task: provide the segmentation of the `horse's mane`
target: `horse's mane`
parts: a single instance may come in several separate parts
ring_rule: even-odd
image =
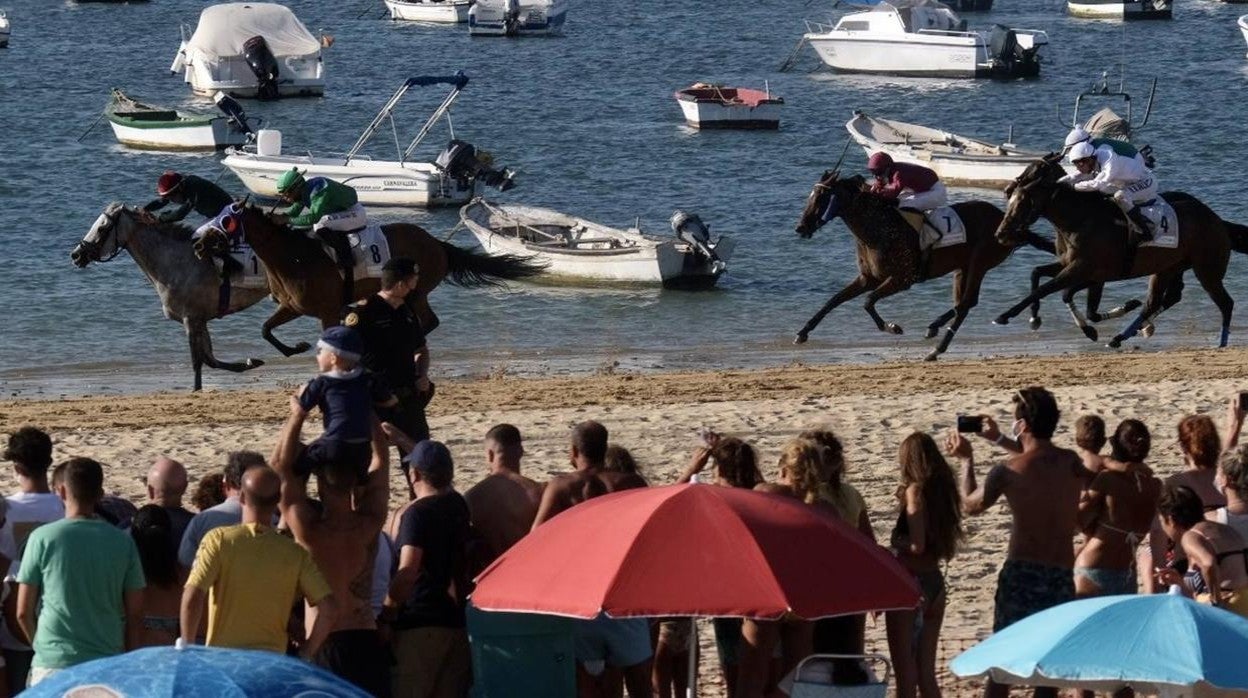
[[[169,240],[177,242],[189,242],[194,232],[194,228],[179,222],[158,222],[158,224],[147,226]],[[122,210],[124,210],[133,215],[138,213],[140,209],[133,207],[118,204]]]

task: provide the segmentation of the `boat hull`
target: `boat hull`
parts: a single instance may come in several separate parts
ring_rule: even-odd
[[[236,175],[250,191],[260,196],[277,197],[276,181],[283,173],[297,166],[307,177],[324,176],[355,188],[360,203],[374,206],[429,207],[461,204],[472,198],[475,185],[465,187],[445,176],[430,163],[404,163],[368,160],[357,160],[345,166],[340,159],[314,158],[303,156],[262,156],[232,149],[222,163]]]
[[[1248,43],[1248,15],[1244,15],[1238,18],[1237,24],[1241,32],[1246,43]]]
[[[221,91],[239,98],[254,98],[258,96],[258,80],[243,56],[220,57],[212,60],[188,48],[184,41],[171,67],[172,72],[183,72],[185,81],[196,95],[210,97]],[[322,59],[318,54],[306,56],[278,56],[279,71],[278,90],[279,97],[310,97],[323,95],[325,84]]]
[[[414,21],[436,23],[462,23],[468,21],[469,11],[472,3],[468,1],[424,2],[404,2],[392,0],[386,0],[386,5],[390,12],[391,18],[395,20]]]
[[[504,20],[503,6],[501,2],[474,3],[469,13],[469,34],[475,36],[545,36],[561,34],[565,23],[569,4],[566,0],[559,0],[534,6],[528,6],[521,0],[520,9],[520,20],[513,29],[508,28]]]
[[[156,126],[150,125],[142,127],[133,126],[120,119],[114,119],[110,117],[109,121],[117,140],[124,145],[135,149],[181,151],[214,150],[241,145],[246,142],[246,135],[229,127],[228,121],[223,118],[213,119],[206,123],[183,125],[172,123],[167,126]]]
[[[687,124],[695,128],[704,129],[749,129],[770,130],[779,129],[780,112],[781,104],[761,104],[753,108],[744,104],[732,105],[725,105],[712,102],[700,102],[677,98]]]
[[[545,275],[562,279],[612,283],[659,285],[670,288],[705,288],[713,286],[723,271],[723,266],[715,267],[705,260],[692,254],[682,242],[675,240],[652,240],[643,246],[580,253],[555,250],[525,243],[515,237],[498,233],[474,218],[474,209],[483,205],[475,201],[461,210],[461,220],[483,249],[491,255],[509,254],[522,257],[545,266]],[[521,220],[561,218],[574,221],[597,234],[610,229],[553,211],[525,206],[504,206],[499,209]],[[731,241],[721,240],[717,250],[726,262],[732,251]],[[636,234],[617,232],[622,235],[641,237]]]
[[[1067,2],[1068,14],[1075,17],[1097,19],[1128,20],[1161,20],[1172,19],[1172,7],[1170,3],[1136,2],[1130,2],[1124,3],[1119,0],[1114,0],[1103,2],[1096,0],[1080,0]]]
[[[838,72],[916,77],[939,77],[960,79],[1034,77],[1038,75],[1040,65],[1034,62],[1009,73],[1004,73],[993,67],[986,43],[982,38],[970,37],[912,34],[890,39],[856,36],[851,32],[833,32],[843,36],[831,36],[827,34],[806,34],[805,38],[825,64]]]

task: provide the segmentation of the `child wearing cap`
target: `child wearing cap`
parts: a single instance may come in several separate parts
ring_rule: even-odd
[[[366,478],[371,456],[370,445],[374,407],[391,407],[398,401],[384,384],[358,364],[363,350],[363,342],[358,333],[350,328],[336,325],[326,330],[318,342],[317,363],[321,373],[306,384],[295,396],[300,408],[307,412],[316,406],[322,411],[324,430],[323,435],[306,446],[295,465],[296,474],[305,477],[313,472],[321,473],[325,465],[333,463],[356,472],[360,483]]]

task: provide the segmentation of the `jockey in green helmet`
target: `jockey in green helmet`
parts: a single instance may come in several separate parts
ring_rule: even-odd
[[[334,250],[344,281],[344,305],[354,301],[353,284],[354,257],[347,233],[361,229],[367,225],[366,212],[353,188],[325,177],[313,177],[306,179],[295,167],[279,176],[277,187],[280,198],[291,205],[283,214],[290,226],[298,228],[310,227],[313,235],[327,244]]]

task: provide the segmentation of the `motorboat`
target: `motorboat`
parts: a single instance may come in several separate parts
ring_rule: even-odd
[[[760,90],[703,83],[697,83],[673,93],[689,126],[701,129],[775,129],[779,128],[780,108],[784,103],[783,98],[773,96],[768,89]]]
[[[947,184],[1000,189],[1014,180],[1031,164],[1046,155],[1048,151],[1023,149],[1009,142],[997,144],[924,126],[870,116],[859,110],[845,125],[851,137],[868,154],[881,151],[887,153],[894,161],[918,164],[931,169]]]
[[[0,9],[0,48],[4,48],[8,46],[11,25],[6,12]]]
[[[195,94],[209,96],[221,91],[236,97],[270,99],[280,97],[322,95],[325,86],[322,44],[286,6],[270,3],[227,3],[207,7],[201,12],[198,24],[191,34],[186,24],[181,27],[182,41],[170,69],[171,73],[182,73]]]
[[[413,152],[426,138],[435,124],[445,116],[469,79],[461,73],[448,77],[421,76],[407,79],[385,104],[345,155],[321,154],[282,154],[282,132],[274,130],[260,130],[254,143],[245,147],[228,149],[223,164],[238,176],[249,191],[262,196],[277,196],[276,181],[285,172],[296,167],[309,177],[323,176],[351,186],[357,193],[360,203],[368,205],[425,207],[465,203],[474,195],[478,181],[505,191],[513,185],[511,170],[492,168],[489,156],[468,143],[455,139],[452,128],[450,143],[433,162],[412,162]],[[411,87],[449,83],[453,89],[435,110],[405,150],[399,151],[397,160],[377,160],[362,154],[362,149],[387,122],[394,130],[393,111]]]
[[[121,89],[113,88],[104,112],[118,141],[131,148],[170,151],[213,150],[245,144],[255,129],[233,99],[222,93],[218,93],[218,103],[224,115],[188,114],[144,103],[127,96]]]
[[[469,13],[473,0],[384,0],[392,19],[436,23],[460,23],[468,21]]]
[[[569,6],[569,0],[475,0],[469,12],[469,33],[475,36],[539,36],[561,34]]]
[[[575,216],[548,209],[521,205],[499,205],[477,198],[460,210],[461,222],[487,253],[516,255],[544,265],[546,273],[552,276],[591,281],[660,284],[666,287],[693,288],[713,286],[724,270],[736,243],[726,236],[712,242],[708,229],[697,216],[680,211],[674,213],[671,222],[675,237],[657,236],[644,233],[636,226],[629,229],[613,228]]]
[[[869,10],[847,14],[833,25],[809,22],[803,40],[813,46],[822,61],[838,72],[882,74],[923,77],[982,78],[1026,78],[1038,76],[1040,68],[1039,51],[1049,43],[1044,31],[1016,29],[996,25],[989,31],[968,31],[966,23],[947,6],[935,0],[887,0]]]
[[[1248,15],[1244,15],[1239,17],[1237,23],[1240,30],[1246,42],[1248,42]]]
[[[1173,0],[1137,0],[1125,2],[1121,0],[1068,0],[1067,5],[1068,14],[1075,17],[1099,19],[1128,20],[1172,19]]]

